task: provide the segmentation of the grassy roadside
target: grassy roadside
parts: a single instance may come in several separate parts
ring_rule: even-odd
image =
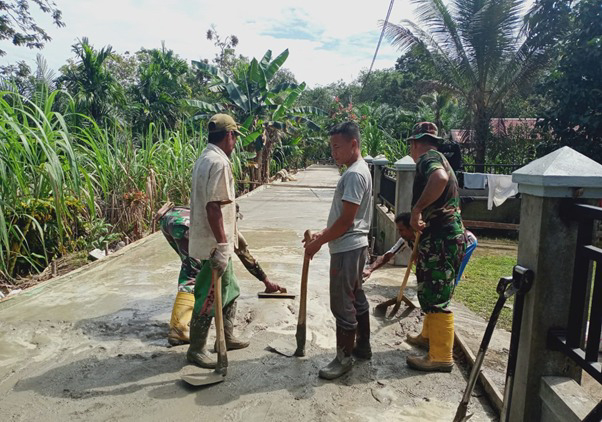
[[[454,294],[455,300],[463,304],[483,318],[488,319],[498,298],[496,288],[500,277],[512,275],[512,267],[516,264],[517,254],[515,241],[479,238],[479,245],[473,254],[464,272],[462,280],[458,285]],[[497,326],[510,331],[512,318],[512,310],[506,307],[502,310]],[[512,298],[507,304],[513,303]]]

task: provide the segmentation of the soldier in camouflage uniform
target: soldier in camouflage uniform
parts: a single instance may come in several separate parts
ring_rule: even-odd
[[[168,342],[172,345],[184,344],[189,342],[189,325],[195,300],[194,295],[195,280],[202,267],[201,263],[189,255],[190,208],[178,206],[168,202],[156,213],[155,220],[159,222],[160,229],[169,244],[178,254],[182,262],[178,280],[178,291],[172,312],[168,337]],[[252,275],[265,284],[266,292],[270,293],[279,291],[285,293],[286,289],[276,284],[271,282],[257,261],[248,250],[248,245],[242,234],[238,233],[238,247],[235,252],[245,267]]]
[[[451,371],[453,364],[452,352],[454,339],[453,314],[448,308],[453,294],[455,283],[466,249],[466,237],[461,216],[458,184],[454,173],[448,161],[436,148],[442,140],[438,135],[438,129],[433,123],[424,122],[414,125],[413,135],[409,138],[412,158],[416,161],[416,172],[413,189],[411,224],[414,229],[422,233],[419,245],[416,267],[416,274],[418,285],[418,298],[422,309],[426,314],[422,334],[408,339],[410,343],[428,341],[429,351],[427,357],[409,356],[407,360],[408,365],[416,369],[428,371]]]

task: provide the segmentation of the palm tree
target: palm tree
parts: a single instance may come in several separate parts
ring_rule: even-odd
[[[123,104],[124,100],[123,91],[113,76],[108,70],[106,64],[113,51],[111,46],[107,46],[97,51],[89,42],[88,37],[83,37],[82,40],[72,46],[72,50],[76,54],[78,62],[72,65],[68,65],[62,68],[63,75],[58,80],[59,85],[64,85],[75,101],[78,112],[90,116],[100,124],[108,122],[116,114],[117,106]]]
[[[142,54],[143,58],[138,70],[138,83],[132,87],[132,94],[134,101],[134,110],[133,123],[139,133],[146,131],[151,123],[161,124],[170,129],[174,128],[181,119],[182,103],[184,99],[190,96],[190,89],[185,80],[189,69],[186,61],[180,58],[171,50],[167,50],[163,42],[161,49],[143,50]]]
[[[242,141],[245,146],[250,146],[253,142],[257,152],[256,161],[257,170],[254,179],[261,182],[267,182],[270,176],[270,164],[274,147],[278,145],[295,124],[303,124],[315,129],[320,128],[305,116],[309,114],[323,115],[324,112],[314,107],[293,107],[306,86],[305,82],[300,84],[284,82],[274,86],[273,82],[279,70],[288,57],[288,49],[272,60],[272,53],[269,49],[260,62],[255,58],[248,64],[244,64],[241,71],[235,74],[233,78],[226,75],[217,67],[204,62],[192,61],[193,65],[212,77],[211,91],[222,93],[225,102],[214,104],[196,100],[189,100],[188,103],[200,111],[199,117],[204,117],[208,113],[227,111],[235,114],[239,121],[243,122],[242,127],[248,134]]]
[[[467,124],[474,133],[477,163],[485,164],[487,141],[490,134],[490,119],[499,113],[505,101],[513,95],[529,88],[540,73],[550,62],[554,51],[550,38],[534,32],[523,24],[524,2],[519,0],[452,0],[448,3],[440,0],[412,0],[417,5],[418,23],[405,20],[398,25],[387,24],[386,33],[391,42],[402,50],[415,49],[423,53],[433,66],[434,86],[451,92],[463,100],[467,107]]]

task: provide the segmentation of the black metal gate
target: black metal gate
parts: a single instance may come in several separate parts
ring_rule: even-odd
[[[562,352],[595,379],[602,384],[602,366],[599,360],[599,352],[602,323],[602,249],[593,244],[594,221],[602,221],[602,208],[583,204],[575,204],[571,212],[571,217],[577,220],[579,224],[573,280],[571,294],[569,316],[565,329],[551,329],[548,334],[548,347]],[[584,420],[588,422],[598,422],[602,420],[602,402],[600,402]],[[587,339],[582,347],[583,332],[586,320],[590,323],[587,332]],[[594,273],[591,289],[591,302],[588,294],[592,280],[592,273]]]

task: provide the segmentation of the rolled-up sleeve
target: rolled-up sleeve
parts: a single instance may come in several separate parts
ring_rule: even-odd
[[[220,163],[215,163],[210,170],[208,180],[206,186],[206,203],[213,202],[218,202],[221,204],[225,204],[233,202],[235,198],[235,194],[232,190],[229,178],[229,174],[225,166]]]

